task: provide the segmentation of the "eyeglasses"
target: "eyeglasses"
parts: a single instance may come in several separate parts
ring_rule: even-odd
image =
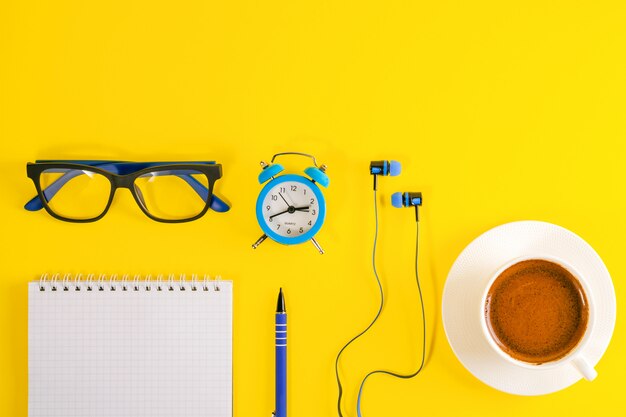
[[[45,208],[48,213],[58,219],[71,222],[93,222],[103,217],[111,205],[115,192],[119,188],[128,188],[140,208],[148,217],[156,221],[172,223],[191,221],[202,217],[210,207],[213,211],[224,212],[230,209],[229,205],[213,194],[214,183],[222,176],[221,165],[212,161],[194,162],[147,162],[64,160],[43,160],[27,164],[27,175],[34,183],[38,194],[25,205],[26,210],[35,211]]]

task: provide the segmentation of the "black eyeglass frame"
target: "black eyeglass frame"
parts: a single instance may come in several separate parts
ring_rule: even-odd
[[[182,163],[151,166],[123,175],[113,173],[92,165],[69,163],[41,163],[27,163],[27,176],[33,181],[39,198],[46,211],[55,218],[64,221],[78,223],[94,222],[102,218],[108,211],[111,205],[116,191],[120,188],[125,188],[129,190],[137,204],[145,215],[156,221],[166,223],[181,223],[195,220],[203,216],[209,209],[213,195],[213,190],[215,182],[222,177],[222,164]],[[146,173],[170,170],[195,170],[206,175],[208,182],[208,193],[203,210],[193,217],[181,219],[166,219],[157,217],[151,214],[142,202],[134,187],[135,180]],[[65,217],[53,211],[49,205],[40,184],[40,176],[45,170],[54,169],[72,169],[92,172],[102,175],[109,181],[111,186],[108,201],[102,213],[95,217],[84,219],[77,219]]]

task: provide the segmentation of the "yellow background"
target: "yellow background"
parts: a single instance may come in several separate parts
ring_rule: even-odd
[[[380,272],[389,298],[383,316],[372,332],[348,350],[342,368],[346,386],[345,415],[354,417],[357,386],[366,371],[381,367],[407,372],[418,366],[420,326],[413,273],[414,213],[389,207],[391,192],[408,190],[424,192],[420,270],[426,298],[429,358],[423,375],[408,381],[376,376],[367,384],[363,403],[365,416],[548,415],[616,415],[626,407],[622,385],[626,367],[626,327],[619,314],[613,340],[597,368],[600,376],[592,383],[582,381],[556,394],[527,398],[503,394],[477,381],[454,357],[442,329],[440,300],[447,272],[460,251],[477,235],[504,222],[531,218],[556,223],[578,233],[598,251],[613,276],[619,306],[625,301],[626,172],[626,7],[623,1],[348,1],[3,1],[0,5],[0,216],[2,224],[0,243],[0,416],[27,416],[27,282],[43,272],[219,273],[235,282],[234,369],[235,417],[266,416],[273,410],[273,313],[278,286],[285,287],[290,318],[289,409],[290,416],[336,416],[335,354],[345,341],[368,323],[377,308],[377,290],[370,266],[373,220],[371,179],[366,170],[371,159],[398,159],[405,164],[401,177],[380,179]],[[88,158],[139,160],[217,159],[225,168],[216,190],[234,204],[231,213],[209,213],[198,221],[180,225],[158,224],[144,216],[126,191],[119,192],[107,217],[94,224],[64,224],[43,212],[29,213],[21,206],[35,194],[24,164],[39,158]],[[256,252],[249,247],[261,233],[254,216],[259,162],[287,149],[311,152],[329,166],[328,217],[318,239],[327,253],[320,257],[310,243],[288,248],[267,240]],[[307,161],[285,160],[290,172],[305,168]]]

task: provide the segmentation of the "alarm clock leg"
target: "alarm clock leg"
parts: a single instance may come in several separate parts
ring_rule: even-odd
[[[268,236],[265,234],[263,234],[252,246],[253,249],[256,249],[262,242],[266,240]]]
[[[311,241],[316,248],[319,252],[320,254],[324,254],[324,251],[319,244],[315,239],[316,238],[311,238]]]

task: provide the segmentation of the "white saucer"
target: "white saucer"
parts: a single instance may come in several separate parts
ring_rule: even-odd
[[[588,278],[589,289],[595,301],[596,320],[589,341],[581,352],[591,365],[595,366],[607,348],[614,329],[616,314],[616,298],[610,275],[602,260],[590,245],[577,235],[561,227],[548,223],[533,221],[521,221],[498,226],[479,236],[464,249],[453,265],[448,275],[443,294],[442,309],[443,323],[448,340],[454,352],[463,365],[475,376],[489,386],[508,393],[520,395],[539,395],[551,393],[566,388],[582,378],[579,372],[569,364],[550,369],[526,369],[512,364],[503,359],[489,346],[482,333],[480,311],[481,298],[487,282],[500,266],[515,258],[542,254],[562,259]]]

